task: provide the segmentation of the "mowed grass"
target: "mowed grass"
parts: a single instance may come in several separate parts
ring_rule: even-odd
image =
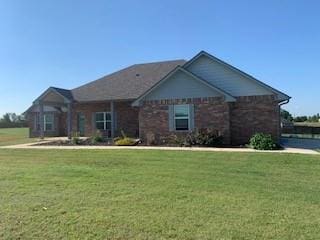
[[[0,239],[226,239],[320,239],[320,157],[315,155],[275,154],[271,153],[230,153],[128,150],[15,150],[0,149]]]
[[[30,138],[28,137],[29,133],[29,129],[27,128],[0,128],[0,146],[10,145],[27,143],[32,142],[37,140],[34,138]]]

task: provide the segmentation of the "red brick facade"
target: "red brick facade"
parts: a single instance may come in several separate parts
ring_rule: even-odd
[[[138,119],[138,109],[131,107],[131,102],[115,102],[114,104],[115,118],[116,122],[115,127],[115,136],[119,136],[122,129],[127,136],[138,137],[139,124]],[[73,105],[72,112],[72,121],[73,131],[79,131],[77,121],[77,113],[83,113],[85,117],[85,136],[90,136],[96,132],[94,117],[95,112],[107,112],[111,111],[110,106],[110,102],[101,102],[99,103],[77,103]]]
[[[277,101],[273,95],[268,95],[264,96],[258,96],[238,97],[236,102],[232,103],[231,106],[232,111],[230,116],[231,122],[231,138],[233,144],[240,144],[247,143],[250,138],[253,134],[258,132],[263,133],[271,134],[276,141],[278,141],[280,136],[280,108]]]
[[[139,131],[138,112],[138,108],[134,108],[131,106],[131,102],[115,102],[114,104],[115,118],[116,122],[115,127],[115,136],[119,136],[121,133],[122,129],[126,135],[132,137],[138,137]],[[110,102],[96,102],[94,103],[74,103],[72,106],[72,132],[79,132],[78,125],[78,113],[82,113],[84,116],[85,125],[84,130],[84,136],[92,136],[96,131],[94,116],[96,112],[110,112]],[[67,113],[55,111],[54,131],[46,132],[43,134],[46,136],[67,136]],[[40,130],[35,128],[35,119],[36,113],[31,113],[28,115],[28,119],[30,131],[30,137],[40,137]],[[102,134],[107,135],[107,132]]]
[[[235,145],[247,143],[250,138],[254,133],[261,132],[271,134],[278,142],[280,129],[279,106],[274,96],[261,96],[239,97],[236,102],[227,103],[220,98],[200,98],[190,99],[170,100],[148,101],[141,106],[139,113],[140,136],[144,141],[151,132],[155,137],[157,143],[161,143],[160,138],[178,133],[169,131],[169,119],[168,106],[173,104],[194,104],[194,116],[195,128],[212,128],[221,132],[224,137],[225,144],[233,144]]]
[[[168,106],[178,104],[194,104],[194,122],[196,128],[212,128],[219,131],[224,137],[225,144],[230,144],[230,137],[229,104],[220,98],[195,98],[193,99],[163,100],[143,102],[145,103],[140,108],[139,114],[140,134],[141,138],[146,141],[147,135],[152,133],[155,137],[156,143],[161,143],[161,138],[174,134],[181,135],[186,135],[188,132],[175,132],[169,131],[169,119]]]
[[[64,123],[62,120],[64,117],[64,113],[54,112],[48,112],[46,113],[54,114],[54,129],[51,131],[47,131],[45,132],[45,136],[53,137],[58,136],[65,136],[66,128]],[[37,129],[36,124],[36,120],[38,113],[34,112],[30,112],[27,117],[29,129],[29,136],[32,137],[39,137],[40,135],[40,129]]]
[[[143,103],[141,107],[132,107],[130,102],[114,102],[115,120],[115,136],[120,135],[120,130],[123,130],[127,136],[136,137],[140,136],[145,142],[148,134],[154,135],[157,144],[162,144],[160,140],[173,134],[182,135],[188,134],[187,132],[179,133],[169,131],[169,119],[168,106],[178,104],[194,104],[194,128],[212,128],[219,131],[224,137],[225,144],[233,144],[235,145],[247,143],[251,136],[257,132],[270,133],[277,141],[280,135],[280,125],[279,108],[278,103],[273,95],[267,96],[258,96],[238,97],[236,102],[226,102],[221,98],[201,98],[170,100],[148,101]],[[72,107],[72,132],[78,132],[77,113],[83,113],[85,120],[84,136],[90,136],[96,132],[94,117],[95,112],[110,112],[110,102],[94,103],[75,103]],[[63,112],[57,112],[55,115],[55,130],[50,132],[45,132],[45,136],[67,136],[67,114]],[[35,129],[35,112],[29,115],[30,136],[39,136],[39,130]]]

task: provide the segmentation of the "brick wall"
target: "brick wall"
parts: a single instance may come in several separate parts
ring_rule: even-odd
[[[45,131],[44,134],[45,137],[51,137],[60,136],[60,127],[61,122],[60,120],[61,114],[58,112],[45,112],[54,114],[54,127],[53,131]],[[30,112],[32,113],[28,113],[27,118],[29,130],[29,137],[40,137],[40,130],[36,129],[35,123],[35,119],[37,115],[37,113],[35,112]]]
[[[116,125],[115,136],[119,136],[122,129],[126,135],[132,137],[138,137],[139,130],[138,113],[139,112],[138,108],[134,108],[131,106],[131,102],[114,102],[114,110],[116,113]],[[95,123],[92,121],[94,113],[99,112],[106,112],[110,111],[110,102],[101,102],[97,103],[74,103],[72,106],[72,131],[74,132],[79,131],[77,120],[78,122],[77,115],[79,112],[83,113],[85,118],[85,136],[90,136],[96,132]],[[50,132],[45,132],[45,136],[67,136],[67,113],[55,113],[55,130]],[[40,137],[40,131],[34,128],[34,120],[36,113],[30,113],[28,115],[29,133],[30,137]],[[103,134],[107,135],[106,133]]]
[[[201,103],[195,104],[195,127],[199,129],[204,128],[212,128],[217,130],[223,135],[225,144],[231,144],[230,133],[230,105],[226,102],[221,99],[217,99],[214,101],[209,102],[207,101],[202,101]]]
[[[174,132],[169,131],[169,119],[168,106],[176,104],[194,104],[194,111],[195,128],[205,128],[209,127],[220,131],[224,136],[226,145],[230,143],[229,108],[229,104],[225,102],[220,98],[196,98],[192,99],[159,100],[145,101],[139,110],[140,136],[145,142],[148,134],[155,134],[156,143],[161,144],[161,139],[167,136],[174,134],[181,136],[186,135],[187,132]]]
[[[116,119],[117,121],[116,126],[117,128],[115,132],[115,136],[120,136],[120,131],[123,130],[126,135],[132,137],[138,138],[139,136],[139,110],[137,107],[133,107],[131,106],[131,102],[119,102],[114,104],[114,109],[116,113]]]
[[[131,102],[118,102],[114,104],[114,109],[116,113],[116,127],[115,136],[119,135],[122,128],[127,136],[136,137],[140,134],[140,137],[145,141],[147,133],[153,133],[156,137],[159,144],[161,138],[171,135],[176,132],[169,132],[168,106],[174,104],[194,104],[195,128],[203,128],[208,127],[213,128],[219,131],[224,135],[225,143],[229,143],[237,145],[247,143],[251,136],[257,132],[269,133],[273,136],[275,140],[279,140],[280,132],[279,106],[274,96],[260,96],[238,97],[237,102],[229,103],[224,102],[222,98],[201,98],[170,100],[150,101],[144,102],[140,108],[135,108],[131,106]],[[72,118],[73,131],[78,131],[77,126],[77,113],[82,112],[85,117],[85,136],[90,136],[96,131],[95,125],[92,121],[94,112],[110,111],[110,102],[102,102],[100,103],[76,103],[73,105]],[[45,133],[46,136],[67,136],[67,130],[66,121],[67,117],[67,113],[61,113],[55,115],[55,122],[57,125],[55,131]],[[28,119],[30,130],[30,136],[35,137],[41,134],[34,127],[34,119],[35,113],[29,113]],[[187,133],[179,133],[178,135],[184,135]]]
[[[252,135],[257,132],[261,132],[271,134],[277,142],[278,141],[280,132],[279,106],[273,95],[268,96],[260,96],[238,97],[237,102],[231,103],[224,102],[222,98],[200,98],[190,99],[168,100],[161,100],[145,101],[141,107],[139,112],[140,130],[140,136],[145,142],[147,134],[154,133],[157,143],[161,143],[161,138],[177,133],[169,131],[168,106],[172,104],[194,104],[195,114],[195,128],[213,128],[221,132],[224,137],[225,144],[233,144],[235,145],[247,143]],[[178,135],[184,135],[187,133],[178,133]]]
[[[280,125],[279,108],[278,103],[273,95],[266,95],[262,96],[257,96],[237,97],[237,101],[231,104],[231,113],[230,117],[231,121],[231,139],[232,144],[242,144],[247,143],[250,138],[253,134],[258,132],[263,133],[271,134],[276,141],[280,140],[279,139],[280,133]]]
[[[116,113],[116,127],[115,136],[118,136],[120,134],[120,130],[124,131],[126,135],[134,137],[138,135],[139,124],[138,119],[138,109],[131,107],[131,102],[114,102],[114,110]],[[81,112],[84,114],[85,120],[85,136],[90,136],[96,132],[95,122],[93,122],[93,117],[96,112],[106,112],[110,111],[110,102],[100,102],[98,103],[74,103],[72,110],[72,123],[73,131],[79,131],[77,121],[77,114]]]

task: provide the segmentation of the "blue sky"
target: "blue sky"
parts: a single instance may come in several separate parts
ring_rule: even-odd
[[[202,0],[192,1],[166,0],[156,1],[138,0],[134,1],[108,0],[100,1],[72,0],[1,0],[0,8],[0,114],[7,112],[21,113],[28,108],[34,99],[51,85],[70,89],[132,64],[137,63],[184,58],[189,59],[201,50],[205,50],[276,88],[285,92],[293,98],[285,108],[296,114],[312,114],[320,112],[319,96],[320,84],[320,1],[271,0],[267,1],[226,1]]]

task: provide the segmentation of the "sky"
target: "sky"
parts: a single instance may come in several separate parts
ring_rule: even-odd
[[[159,1],[141,0],[72,0],[0,0],[0,115],[9,112],[23,113],[38,96],[50,86],[54,86],[69,89],[79,86],[132,64],[175,59],[190,59],[200,51],[204,50],[246,72],[264,82],[288,94],[293,99],[283,107],[295,115],[310,115],[320,112],[320,1],[306,0],[233,1],[223,0],[219,1],[211,0],[163,0]]]

